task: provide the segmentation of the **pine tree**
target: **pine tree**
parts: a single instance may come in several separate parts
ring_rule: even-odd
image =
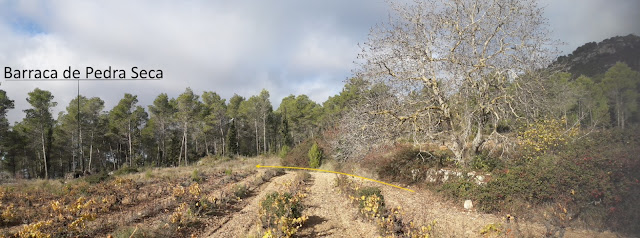
[[[227,150],[230,156],[231,155],[237,155],[238,153],[239,148],[238,144],[236,128],[235,124],[235,120],[233,121],[232,121],[227,134]]]
[[[283,148],[284,146],[288,146],[288,147],[292,146],[293,142],[290,131],[289,130],[289,123],[286,115],[286,111],[285,109],[285,114],[282,120],[282,127],[280,132],[283,144]]]

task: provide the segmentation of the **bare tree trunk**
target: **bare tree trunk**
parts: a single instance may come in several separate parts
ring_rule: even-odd
[[[214,147],[213,150],[214,148],[214,153],[215,155],[219,154],[218,148],[217,146],[217,142],[214,136],[213,143]]]
[[[259,145],[259,140],[257,124],[257,119],[254,119],[255,132],[256,146],[256,154],[258,155],[260,154]]]
[[[185,123],[184,126],[183,135],[184,141],[184,145],[185,149],[184,152],[184,156],[185,166],[188,166],[188,140],[187,138],[188,134],[187,130],[188,126],[188,123]]]
[[[88,166],[88,170],[91,171],[92,159],[93,145],[94,135],[94,131],[92,131],[91,134],[90,148],[89,161]]]
[[[184,135],[183,133],[183,138],[181,138],[181,144],[179,156],[178,160],[178,164],[176,165],[180,166],[182,160],[180,159],[182,159],[184,144]]]
[[[132,153],[133,155],[132,150],[132,143],[131,134],[129,131],[128,136],[128,140],[129,150],[128,157],[128,161],[130,168],[132,165],[132,158],[133,160]]]
[[[127,135],[128,137],[129,153],[129,157],[128,159],[130,168],[132,165],[132,158],[133,160],[132,153],[132,144],[131,131],[132,133],[131,118],[129,121],[128,127],[128,131]]]
[[[72,157],[71,167],[70,165],[70,167],[71,171],[75,171],[76,169],[76,158],[77,152],[74,150]],[[71,142],[73,143],[74,139],[73,133],[71,134],[72,138]]]
[[[222,134],[221,138],[222,142],[222,148],[221,155],[224,155],[226,151],[225,152],[226,148],[226,145],[225,140],[224,129],[223,131],[222,126],[220,126],[221,136]]]
[[[264,154],[267,154],[267,150],[266,133],[266,116],[267,115],[263,114],[263,148]]]
[[[80,151],[79,157],[81,165],[81,171],[84,172],[85,172],[84,153],[82,139],[82,133],[81,128],[80,126],[78,130],[79,134],[79,153]]]
[[[44,165],[45,179],[46,179],[50,178],[48,176],[47,160],[45,144],[44,128],[40,127],[42,128],[41,133],[42,150],[43,156]]]
[[[206,133],[204,134],[205,150],[207,157],[210,153],[209,151],[209,147],[208,145]]]
[[[166,143],[165,145],[166,137],[166,131],[165,124],[166,123],[162,122],[162,130],[161,134],[162,144],[162,154],[160,159],[161,161],[159,162],[163,163],[166,162]]]
[[[480,146],[484,143],[484,140],[482,131],[483,127],[483,123],[479,120],[477,124],[477,131],[475,136],[472,142],[472,146],[471,151],[476,154],[478,154]]]
[[[112,157],[114,168],[115,171],[116,169],[116,158],[115,158],[111,144],[109,142],[109,146],[110,154]]]

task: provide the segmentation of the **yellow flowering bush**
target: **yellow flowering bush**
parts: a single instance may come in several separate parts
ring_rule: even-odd
[[[298,230],[309,218],[301,213],[304,209],[301,200],[307,195],[303,193],[297,193],[294,195],[288,192],[274,192],[266,196],[266,197],[261,203],[261,208],[259,211],[259,216],[263,227],[267,228],[265,235],[265,237],[292,237]]]
[[[78,231],[82,228],[86,228],[86,222],[95,220],[97,216],[97,210],[99,210],[99,206],[95,199],[91,199],[87,200],[84,196],[80,196],[75,202],[65,206],[62,201],[56,200],[50,202],[50,207],[53,212],[57,215],[55,220],[65,223],[70,222],[68,226],[72,231]]]
[[[194,183],[190,185],[188,189],[190,194],[192,195],[196,198],[200,195],[202,191],[198,183]]]
[[[18,232],[18,237],[25,238],[48,238],[52,237],[50,233],[49,235],[45,230],[49,229],[52,224],[52,223],[51,219],[47,221],[41,221],[33,223],[28,225],[24,225],[22,229]]]
[[[172,223],[177,224],[180,226],[184,226],[193,221],[193,215],[190,208],[188,204],[183,202],[179,206],[170,217],[171,224]]]
[[[0,225],[9,224],[13,223],[17,220],[17,216],[16,211],[14,204],[7,205],[9,206],[3,205],[0,201],[0,212],[1,210],[0,219]]]
[[[185,193],[186,192],[184,187],[180,185],[176,185],[178,186],[174,187],[172,195],[177,198],[178,198],[184,195]]]
[[[578,135],[579,129],[578,127],[573,127],[566,130],[566,118],[559,119],[561,120],[553,119],[548,119],[540,120],[534,123],[528,124],[518,136],[518,143],[521,147],[525,157],[532,158],[538,155],[543,154],[550,150],[556,149],[565,145]]]

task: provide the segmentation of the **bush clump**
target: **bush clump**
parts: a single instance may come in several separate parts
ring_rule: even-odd
[[[249,195],[249,190],[247,186],[243,184],[238,184],[233,187],[232,191],[235,197],[242,199],[243,198],[247,197],[248,193]]]
[[[371,218],[380,217],[385,210],[384,198],[381,191],[379,187],[363,187],[357,190],[357,198],[359,202],[359,207],[362,213],[366,216]]]
[[[107,172],[103,171],[96,174],[91,175],[84,178],[85,181],[91,184],[96,184],[101,182],[106,181],[110,179],[110,177]]]
[[[119,176],[133,173],[137,173],[139,172],[137,168],[135,167],[123,166],[123,167],[113,172],[114,175]]]
[[[504,165],[503,161],[497,157],[493,157],[483,153],[483,154],[478,155],[473,158],[470,163],[470,165],[472,169],[490,172],[494,171],[496,169],[502,168]]]
[[[304,196],[303,194],[299,194],[293,195],[288,192],[274,192],[267,195],[265,199],[261,202],[259,214],[262,226],[267,230],[267,234],[277,237],[292,237],[308,218],[302,214],[304,207],[301,201]]]
[[[435,149],[430,152],[421,151],[410,145],[395,145],[386,147],[373,151],[367,155],[363,162],[364,165],[376,171],[379,177],[387,180],[408,183],[412,183],[420,181],[426,178],[427,172],[429,168],[446,166],[451,164],[449,152]]]
[[[283,166],[304,167],[309,167],[309,162],[308,153],[314,143],[310,140],[306,140],[292,148],[286,155],[285,157],[281,159],[281,163]]]
[[[199,171],[196,169],[195,168],[192,172],[191,176],[191,180],[195,182],[200,182],[202,180],[202,176],[201,178]]]

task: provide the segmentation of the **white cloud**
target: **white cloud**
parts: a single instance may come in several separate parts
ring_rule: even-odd
[[[114,106],[125,92],[137,94],[141,105],[149,104],[162,91],[175,98],[189,86],[197,93],[214,90],[227,99],[236,93],[246,97],[259,93],[263,87],[270,91],[272,103],[277,106],[282,98],[290,94],[305,94],[320,103],[341,89],[343,80],[350,76],[359,49],[357,44],[365,41],[369,28],[386,18],[386,4],[382,1],[358,0],[349,1],[333,0],[314,2],[291,0],[259,1],[156,1],[149,0],[132,1],[0,1],[0,35],[4,36],[0,48],[0,66],[45,67],[87,66],[125,68],[136,66],[164,71],[164,79],[160,81],[112,82],[81,82],[81,94],[91,96],[98,96],[105,100],[107,110]],[[635,8],[638,4],[633,0],[619,0],[555,1],[545,0],[549,5],[548,16],[559,38],[570,43],[569,50],[589,41],[598,41],[616,34],[638,32]],[[28,106],[25,100],[27,93],[37,87],[52,91],[59,105],[57,111],[64,109],[76,93],[76,82],[2,82],[1,86],[16,103],[16,109],[9,111],[10,121],[20,120]]]

